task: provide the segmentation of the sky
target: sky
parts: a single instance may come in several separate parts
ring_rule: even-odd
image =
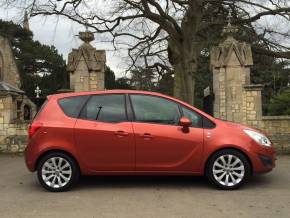
[[[32,17],[29,21],[30,28],[34,35],[34,40],[37,40],[46,45],[54,45],[67,61],[68,54],[72,49],[80,46],[82,42],[78,38],[78,31],[85,31],[85,27],[78,24],[64,17],[48,16],[44,17],[42,16]],[[129,63],[126,49],[116,51],[108,40],[108,38],[103,34],[95,34],[95,40],[91,43],[97,49],[102,49],[106,50],[107,58],[107,64],[115,73],[117,77],[124,76]],[[278,18],[277,16],[268,16],[260,19],[255,25],[255,27],[258,33],[262,33],[264,27],[288,34],[290,34],[289,22]],[[18,10],[15,6],[8,9],[0,6],[0,19],[7,20],[11,20],[16,23],[21,24],[23,23],[24,11],[20,6]],[[276,36],[273,38],[277,43],[289,47],[290,43],[290,39]],[[258,12],[251,8],[247,8],[248,11],[254,14]],[[97,1],[98,5],[103,1]],[[260,31],[259,27],[263,27]]]
[[[33,39],[39,41],[43,44],[50,45],[54,45],[62,56],[67,60],[68,54],[73,48],[77,48],[81,45],[82,41],[77,36],[80,31],[84,31],[85,27],[75,23],[65,18],[53,16],[45,17],[39,16],[37,17],[33,17],[29,19],[30,29],[34,35]],[[112,45],[108,41],[104,35],[99,34],[95,34],[95,40],[91,44],[97,49],[105,49],[107,57],[107,64],[115,73],[117,77],[124,76],[127,65],[124,56],[126,56],[126,51],[115,51]],[[19,11],[15,9],[10,9],[0,8],[0,19],[9,21],[11,20],[16,23],[22,25],[24,16],[23,11]]]

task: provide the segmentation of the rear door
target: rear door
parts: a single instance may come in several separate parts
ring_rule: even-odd
[[[198,171],[200,166],[201,157],[203,149],[203,138],[202,117],[193,111],[178,104],[168,99],[155,96],[146,95],[132,94],[130,97],[132,103],[134,115],[133,129],[135,133],[136,147],[136,171],[151,171],[189,172]],[[181,115],[185,115],[193,121],[193,125],[185,131],[182,127],[178,125]]]
[[[125,99],[125,95],[121,94],[109,94],[105,95],[92,95],[82,110],[80,115],[75,124],[75,135],[76,145],[82,160],[92,171],[133,171],[135,167],[135,151],[134,136],[131,122],[128,121],[127,117]]]

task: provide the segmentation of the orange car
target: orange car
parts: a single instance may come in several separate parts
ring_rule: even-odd
[[[188,104],[174,98],[157,93],[141,91],[113,90],[103,91],[59,94],[49,96],[30,126],[29,133],[29,140],[25,154],[27,167],[31,171],[37,171],[39,181],[42,186],[51,191],[62,191],[66,190],[76,183],[80,175],[206,175],[213,184],[222,189],[236,189],[246,182],[251,174],[271,171],[275,165],[275,154],[272,143],[261,131],[242,125],[216,119]]]

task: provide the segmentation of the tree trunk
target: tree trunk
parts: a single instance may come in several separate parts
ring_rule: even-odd
[[[169,60],[173,66],[174,70],[174,97],[193,105],[194,101],[195,75],[197,71],[197,59],[200,52],[200,45],[198,42],[197,37],[202,15],[201,14],[202,9],[200,1],[191,1],[190,5],[183,19],[181,26],[180,39],[170,38],[168,42],[168,54]]]
[[[168,47],[169,59],[174,69],[174,97],[175,97],[188,103],[193,105],[194,103],[195,75],[197,71],[197,58],[200,50],[194,41],[191,37],[187,40],[183,40],[180,44],[180,42],[176,43],[176,41],[170,40],[169,41]]]
[[[188,103],[193,105],[194,103],[194,92],[195,84],[194,73],[190,68],[192,67],[189,65],[193,65],[193,63],[190,63],[183,61],[182,62],[175,65],[174,66],[174,97],[175,97]]]

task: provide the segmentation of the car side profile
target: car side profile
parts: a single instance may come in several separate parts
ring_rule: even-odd
[[[222,189],[237,189],[246,182],[253,173],[262,173],[271,171],[275,166],[275,153],[271,141],[259,130],[242,125],[217,119],[180,100],[162,94],[142,91],[122,90],[102,91],[58,94],[49,96],[30,125],[29,132],[29,139],[25,154],[26,165],[31,172],[37,171],[38,178],[41,185],[48,190],[57,192],[66,190],[76,183],[81,175],[206,175],[210,182]]]

